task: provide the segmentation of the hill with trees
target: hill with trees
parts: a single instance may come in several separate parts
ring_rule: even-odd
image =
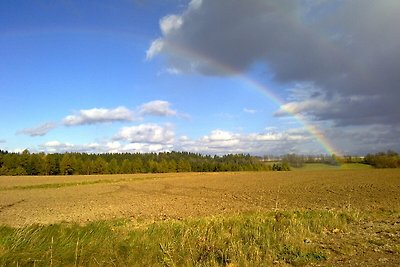
[[[30,153],[27,149],[21,153],[10,153],[6,151],[0,151],[0,175],[80,175],[103,174],[121,174],[144,173],[188,172],[212,172],[235,171],[250,171],[271,170],[270,166],[263,163],[256,158],[249,155],[240,154],[236,155],[212,156],[186,152],[176,152],[152,153],[141,154],[139,153],[112,153],[98,154],[76,153],[53,154],[37,153]]]
[[[289,154],[270,160],[245,154],[231,154],[220,156],[203,155],[196,153],[184,152],[140,153],[109,153],[99,154],[77,153],[56,153],[52,154],[38,153],[30,153],[27,149],[20,153],[11,153],[7,151],[0,150],[0,175],[80,175],[103,174],[161,173],[182,172],[214,172],[237,171],[288,171],[291,167],[300,168],[309,163],[322,163],[330,165],[339,165],[343,163],[362,163],[370,165],[376,168],[400,168],[400,157],[398,153],[391,151],[369,154],[364,157],[338,157],[334,155],[324,155],[310,156]]]

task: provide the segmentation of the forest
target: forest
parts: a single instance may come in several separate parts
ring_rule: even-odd
[[[176,172],[214,172],[237,171],[287,171],[293,168],[302,168],[305,164],[316,163],[322,163],[330,165],[339,165],[345,163],[362,163],[370,165],[376,168],[400,168],[400,155],[393,151],[381,152],[363,157],[342,157],[321,155],[317,156],[309,156],[289,154],[271,159],[252,156],[248,154],[231,154],[220,156],[203,155],[198,153],[182,152],[143,153],[109,153],[99,154],[77,153],[56,153],[52,154],[38,153],[31,153],[27,150],[17,153],[0,150],[0,175],[80,175],[103,174],[161,173]]]
[[[27,149],[20,153],[11,153],[0,150],[0,175],[80,175],[103,174],[121,174],[144,173],[188,172],[212,172],[235,171],[251,171],[272,170],[272,167],[262,162],[257,158],[249,155],[240,154],[236,155],[212,156],[186,152],[177,152],[147,153],[143,154],[137,153],[112,153],[98,154],[76,153],[51,154],[39,153],[30,153]],[[276,170],[280,169],[275,166]]]

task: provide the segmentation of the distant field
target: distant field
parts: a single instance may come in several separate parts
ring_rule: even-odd
[[[335,165],[331,165],[320,163],[306,163],[303,167],[299,168],[291,168],[294,170],[302,170],[300,171],[307,170],[335,170],[339,169],[340,170],[351,170],[368,169],[372,169],[373,167],[369,165],[365,164],[357,163],[347,163],[336,166]]]
[[[390,266],[400,264],[400,169],[386,170],[364,169],[364,165],[342,165],[340,169],[328,169],[324,166],[308,165],[303,169],[310,171],[274,172],[201,173],[80,176],[0,177],[0,224],[9,226],[0,227],[0,265],[32,264],[32,259],[37,259],[36,266],[61,265],[114,265],[141,265],[130,256],[140,250],[138,244],[151,248],[143,261],[150,265],[224,265],[239,266],[267,262],[271,265],[306,265],[312,263],[350,265],[356,264]],[[104,257],[97,258],[89,251],[104,250]],[[106,248],[102,237],[110,241],[110,247]],[[30,226],[34,224],[42,224],[45,226]]]

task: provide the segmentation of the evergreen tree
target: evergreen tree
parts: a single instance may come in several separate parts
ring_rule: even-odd
[[[93,173],[96,174],[107,174],[109,173],[108,164],[103,158],[99,157],[97,157],[93,163]]]
[[[191,167],[190,163],[187,159],[183,159],[181,158],[178,162],[177,167],[177,171],[180,172],[189,172],[191,171]]]
[[[114,158],[110,161],[109,166],[109,170],[110,174],[115,174],[119,173],[119,167],[116,159]]]
[[[75,174],[77,163],[76,159],[74,155],[69,153],[67,153],[63,155],[63,156],[60,163],[60,168],[61,174],[66,175],[71,175]]]
[[[124,174],[128,174],[133,173],[132,168],[131,162],[127,159],[124,159],[122,163],[121,170],[122,173]]]
[[[139,173],[143,172],[143,162],[140,157],[136,157],[132,160],[131,167],[131,171],[134,173]]]

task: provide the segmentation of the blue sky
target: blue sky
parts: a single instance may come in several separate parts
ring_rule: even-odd
[[[399,63],[397,49],[400,42],[390,25],[399,22],[396,13],[400,8],[397,1],[355,1],[351,4],[340,1],[264,1],[259,0],[226,2],[206,0],[180,1],[66,1],[0,1],[0,89],[1,95],[0,148],[9,151],[55,152],[76,151],[93,153],[112,152],[154,152],[180,150],[211,154],[248,153],[257,155],[295,153],[309,154],[324,153],[359,154],[390,149],[399,150],[400,124],[396,114],[400,113],[394,100],[399,99],[398,80]],[[356,23],[351,19],[358,14],[361,23]]]

